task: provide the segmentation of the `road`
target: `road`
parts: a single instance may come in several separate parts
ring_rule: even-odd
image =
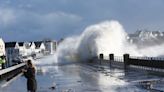
[[[137,73],[139,72],[133,71],[125,73],[123,70],[112,68],[112,69],[108,67],[104,66],[94,65],[88,64],[74,63],[60,64],[60,65],[52,63],[53,62],[54,62],[53,56],[48,56],[33,62],[35,62],[37,69],[37,73],[36,77],[38,85],[38,88],[37,92],[147,92],[147,90],[140,86],[136,81],[136,80],[155,79],[160,79],[160,77],[150,75],[143,72]],[[0,88],[0,92],[27,92],[26,89],[26,79],[22,76],[16,79],[5,87]]]

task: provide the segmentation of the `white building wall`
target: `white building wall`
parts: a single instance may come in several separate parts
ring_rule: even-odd
[[[21,46],[19,47],[20,55],[24,56],[28,55],[27,54],[26,50],[24,46]]]
[[[32,44],[30,48],[31,49],[31,53],[34,53],[35,51],[35,47],[36,47],[34,42],[32,42]]]
[[[46,51],[50,52],[49,53],[49,54],[53,54],[56,50],[57,46],[56,41],[48,41],[44,43],[45,45]]]
[[[2,39],[1,37],[0,40],[0,56],[5,55],[5,44],[3,40]]]
[[[40,50],[45,50],[45,45],[42,43],[40,47]]]

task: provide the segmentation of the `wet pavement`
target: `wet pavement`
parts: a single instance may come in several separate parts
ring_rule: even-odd
[[[163,77],[155,76],[151,75],[144,72],[132,71],[126,72],[125,74],[124,70],[106,67],[107,66],[102,66],[90,64],[70,63],[69,63],[62,65],[50,64],[52,63],[47,64],[45,63],[47,61],[51,62],[53,60],[52,56],[49,56],[42,59],[36,61],[37,71],[37,75],[36,77],[38,85],[38,89],[37,92],[147,92],[152,91],[142,87],[142,86],[140,81],[152,79],[153,80],[159,80]],[[5,87],[0,88],[0,92],[27,92],[26,89],[26,79],[22,76],[21,76],[9,84]],[[164,90],[160,88],[164,88],[162,82],[159,82],[152,86],[155,88],[159,88],[162,90]],[[45,62],[44,63],[40,63],[41,62]]]

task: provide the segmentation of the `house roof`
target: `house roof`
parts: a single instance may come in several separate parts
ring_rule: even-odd
[[[36,50],[38,48],[40,48],[40,47],[43,42],[41,41],[36,41],[38,42],[34,42],[36,47],[35,46]]]
[[[30,49],[31,45],[31,42],[24,42],[24,45],[26,49]]]
[[[5,48],[14,48],[15,47],[17,42],[6,42],[5,44]]]
[[[19,46],[23,46],[24,44],[24,42],[19,42],[19,44],[18,42]]]
[[[33,42],[30,42],[30,48],[32,46]]]

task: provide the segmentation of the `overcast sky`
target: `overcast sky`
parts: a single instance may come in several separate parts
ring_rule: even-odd
[[[58,39],[76,34],[80,34],[87,26],[108,20],[117,20],[123,25],[126,32],[131,33],[135,32],[138,29],[144,29],[159,30],[164,31],[164,0],[0,0],[0,36],[6,41],[22,41],[37,40],[41,39],[46,38]]]

